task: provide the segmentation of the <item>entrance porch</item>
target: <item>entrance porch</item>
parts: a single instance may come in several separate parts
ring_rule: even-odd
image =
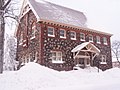
[[[96,46],[89,42],[84,42],[86,43],[83,43],[79,45],[74,48],[73,48],[71,52],[73,52],[73,56],[75,64],[75,66],[82,67],[80,68],[85,68],[91,66],[93,66],[93,61],[96,56],[99,55],[100,51]]]

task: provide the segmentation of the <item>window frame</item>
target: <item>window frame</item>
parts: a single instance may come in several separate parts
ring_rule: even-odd
[[[48,36],[53,37],[55,37],[55,31],[54,27],[48,26],[47,29]],[[49,34],[49,29],[50,27],[53,31],[51,32],[54,34],[51,34],[53,35]]]
[[[64,29],[60,29],[59,34],[60,34],[60,38],[66,38],[66,30]],[[64,36],[61,36],[61,35],[60,31],[64,31]]]
[[[72,40],[76,40],[76,32],[74,31],[70,31],[70,39]],[[71,33],[74,33],[74,39],[71,34]]]
[[[34,39],[36,34],[37,28],[36,29],[36,24],[33,24],[31,30],[32,28],[32,32],[31,37],[30,39]]]
[[[80,41],[85,41],[85,34],[84,33],[80,33]],[[81,37],[81,35],[82,35],[82,36]]]
[[[107,64],[106,59],[106,55],[101,55],[100,59],[101,57],[100,61],[101,60],[100,64]]]
[[[103,43],[104,45],[108,45],[108,42],[106,37],[103,37]]]
[[[101,45],[100,36],[96,36],[96,41],[99,45],[100,43]]]
[[[51,51],[51,59],[52,59],[52,63],[64,63],[64,61],[62,60],[62,52],[61,51]],[[55,55],[52,54],[55,53]],[[59,54],[60,54],[60,57]],[[54,58],[56,58],[54,59]],[[58,59],[58,58],[60,58]],[[59,60],[60,59],[60,60]]]
[[[23,43],[23,32],[20,33],[19,45],[22,45]]]
[[[92,34],[89,34],[89,42],[93,42],[93,36]],[[90,38],[91,36],[92,38]],[[90,39],[91,39],[91,40],[90,41]]]

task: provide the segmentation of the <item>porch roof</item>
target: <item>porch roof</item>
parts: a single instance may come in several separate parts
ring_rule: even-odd
[[[85,47],[87,47],[88,50],[85,51],[93,51],[97,53],[100,53],[100,51],[96,46],[89,42],[85,42],[81,44],[72,49],[71,53],[72,52],[74,52],[83,51],[81,50]]]

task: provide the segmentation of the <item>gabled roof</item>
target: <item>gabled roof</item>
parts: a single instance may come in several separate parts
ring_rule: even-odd
[[[89,42],[85,42],[81,44],[72,49],[71,53],[72,52],[76,52],[80,51],[85,47],[89,48],[88,49],[88,51],[91,51],[89,52],[94,51],[96,53],[100,53],[100,51],[96,46]]]
[[[75,28],[82,29],[88,31],[99,33],[107,35],[112,36],[112,34],[101,31],[99,31],[92,29],[86,27],[86,23],[87,19],[85,15],[82,12],[78,11],[68,8],[58,5],[42,0],[23,0],[22,8],[21,9],[20,16],[22,16],[22,12],[23,12],[25,6],[28,4],[32,10],[35,15],[37,19],[37,21],[40,21],[49,22],[62,25],[69,26]]]
[[[36,16],[36,17],[38,21],[47,20],[61,23],[73,25],[82,27],[86,27],[86,16],[81,12],[71,9],[61,6],[55,4],[42,0],[28,0],[28,2],[27,2],[30,6],[32,10]],[[27,1],[24,1],[24,6],[26,2]]]

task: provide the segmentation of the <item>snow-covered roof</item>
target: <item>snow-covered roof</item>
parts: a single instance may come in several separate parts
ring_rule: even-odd
[[[72,49],[71,53],[72,52],[76,52],[81,50],[88,45],[95,49],[95,51],[99,53],[100,51],[96,46],[89,42],[85,42],[81,44]]]
[[[29,3],[32,10],[36,16],[38,20],[39,21],[46,20],[53,21],[61,23],[73,25],[82,27],[86,27],[86,25],[85,25],[87,20],[86,17],[82,12],[78,11],[68,8],[54,4],[43,0],[28,0],[28,4]]]
[[[32,9],[32,10],[35,15],[37,19],[37,21],[41,21],[53,23],[67,26],[75,28],[82,29],[88,31],[99,33],[107,35],[112,36],[112,34],[101,31],[96,30],[88,28],[86,25],[87,18],[86,17],[83,13],[83,12],[78,11],[68,8],[58,5],[42,0],[23,0],[22,9],[21,7],[20,17],[23,16],[22,14],[26,5],[29,5],[30,7],[30,9],[28,11],[31,9]]]

